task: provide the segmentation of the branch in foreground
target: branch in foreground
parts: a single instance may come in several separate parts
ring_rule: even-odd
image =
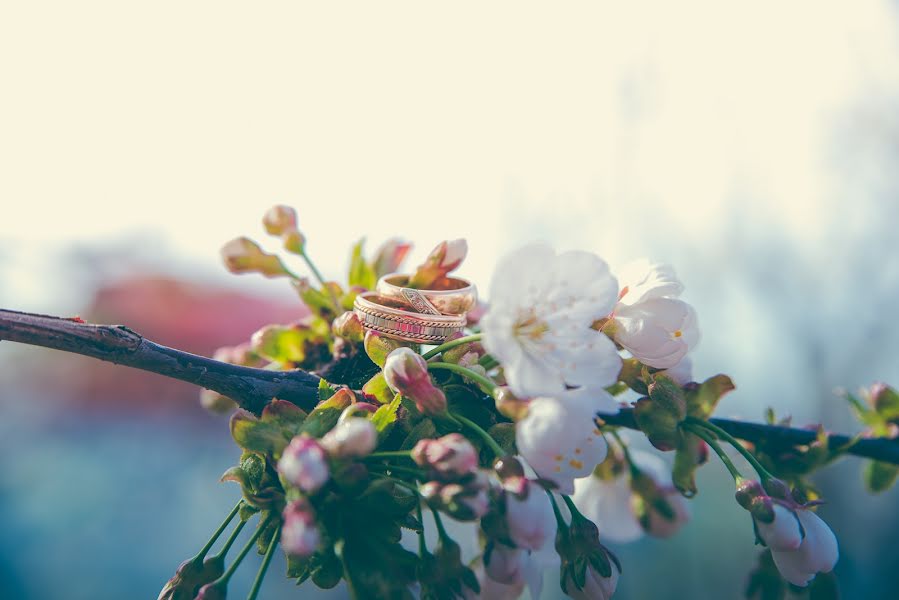
[[[86,324],[79,319],[69,319],[0,309],[0,339],[55,349],[78,354],[159,374],[198,385],[234,399],[242,408],[258,414],[267,403],[275,397],[292,402],[305,409],[311,409],[318,401],[318,376],[302,371],[274,371],[233,365],[160,345],[123,326]]]
[[[191,383],[218,392],[235,400],[241,407],[258,414],[269,401],[275,397],[292,402],[305,409],[311,409],[317,402],[319,377],[301,370],[279,371],[237,366],[156,344],[124,326],[86,324],[77,319],[69,319],[0,309],[0,339],[51,348],[83,355],[152,372]],[[809,444],[816,440],[817,431],[717,418],[710,420],[736,437],[753,443],[761,441],[785,448]],[[846,453],[899,465],[899,440],[883,438],[863,439],[856,441],[846,449]],[[617,416],[602,416],[608,424],[637,429],[631,409],[623,409]],[[851,443],[852,439],[846,435],[830,434],[827,441],[830,448],[841,448]]]
[[[711,418],[709,420],[737,438],[754,443],[761,441],[776,447],[789,448],[810,444],[816,441],[818,434],[817,430],[795,428],[720,418]],[[899,464],[899,440],[887,438],[861,438],[854,441],[851,437],[840,434],[827,434],[828,448],[833,449],[842,449],[849,454],[895,464]],[[632,408],[623,408],[617,416],[600,415],[601,419],[609,424],[638,430]]]

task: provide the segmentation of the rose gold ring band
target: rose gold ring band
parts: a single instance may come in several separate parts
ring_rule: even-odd
[[[441,288],[422,290],[405,287],[410,276],[398,273],[384,275],[378,282],[376,289],[382,296],[402,303],[411,307],[419,313],[431,315],[450,315],[463,316],[471,310],[477,303],[477,292],[476,287],[465,279],[454,277],[445,277],[441,282]]]
[[[354,302],[354,311],[366,329],[376,331],[387,337],[404,341],[427,344],[438,344],[457,333],[461,333],[466,324],[466,315],[439,315],[423,314],[410,311],[405,304],[375,292],[366,292],[357,296]]]

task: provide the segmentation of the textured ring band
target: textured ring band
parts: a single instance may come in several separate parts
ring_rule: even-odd
[[[419,313],[435,315],[464,315],[472,309],[477,303],[477,291],[475,286],[466,280],[455,277],[446,277],[441,281],[442,287],[438,289],[419,290],[405,287],[410,276],[398,273],[384,275],[378,282],[376,289],[384,297],[410,305]]]
[[[354,305],[354,311],[366,329],[373,330],[391,338],[418,343],[441,343],[451,336],[462,331],[466,323],[465,316],[423,315],[399,307],[404,305],[374,292],[367,292],[357,296]]]

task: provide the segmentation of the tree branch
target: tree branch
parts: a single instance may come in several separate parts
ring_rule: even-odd
[[[814,430],[795,428],[721,418],[711,418],[709,420],[737,438],[754,443],[762,442],[772,447],[786,449],[813,443],[818,439],[818,431]],[[840,434],[827,434],[828,449],[842,449],[849,454],[895,464],[899,464],[899,440],[887,438],[861,438],[854,441],[851,437]],[[609,424],[638,430],[632,408],[623,408],[616,416],[600,415],[601,419]]]
[[[220,393],[235,400],[241,407],[258,414],[269,401],[275,397],[292,402],[307,410],[312,408],[318,400],[319,377],[301,370],[275,371],[233,365],[156,344],[124,326],[86,324],[79,319],[69,319],[0,309],[0,339],[51,348],[83,355],[152,372],[191,383]],[[761,442],[786,449],[815,442],[817,431],[717,418],[713,422],[738,438],[755,443]],[[899,440],[883,438],[864,438],[854,441],[846,435],[828,434],[828,446],[833,449],[846,447],[846,453],[899,465]],[[609,424],[637,429],[632,409],[625,408],[618,415],[601,417]]]
[[[233,365],[160,345],[123,326],[98,325],[85,323],[79,319],[69,319],[0,309],[0,339],[70,352],[159,374],[198,385],[233,399],[243,408],[257,414],[275,397],[292,402],[305,409],[311,409],[318,400],[319,377],[301,370],[277,371]]]

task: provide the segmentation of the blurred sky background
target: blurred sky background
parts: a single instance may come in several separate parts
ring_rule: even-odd
[[[895,2],[683,2],[387,3],[87,2],[0,2],[0,307],[123,322],[165,343],[208,353],[218,344],[241,342],[257,327],[300,311],[286,283],[228,275],[219,264],[218,247],[244,233],[263,241],[260,216],[274,202],[295,205],[311,253],[327,277],[343,279],[350,243],[365,235],[371,249],[391,235],[414,241],[413,264],[442,238],[467,237],[471,251],[462,272],[485,288],[498,255],[534,239],[598,252],[614,266],[643,255],[674,263],[699,314],[704,337],[695,357],[697,376],[730,373],[739,387],[718,413],[758,420],[769,405],[803,423],[823,421],[836,430],[854,427],[834,387],[856,388],[879,379],[899,385],[899,250],[899,16]],[[0,585],[9,598],[152,598],[180,561],[196,551],[238,495],[215,480],[236,458],[224,419],[205,415],[196,406],[195,391],[76,358],[0,343],[0,444],[5,458],[0,489]],[[730,484],[714,464],[703,471],[694,522],[671,542],[646,541],[619,549],[626,571],[616,598],[737,598],[754,557],[751,527],[731,498]],[[821,511],[840,537],[843,554],[837,570],[846,598],[888,598],[898,569],[896,492],[863,498],[857,460],[846,460],[818,479],[831,502]],[[270,576],[262,597],[298,597],[291,585]]]

